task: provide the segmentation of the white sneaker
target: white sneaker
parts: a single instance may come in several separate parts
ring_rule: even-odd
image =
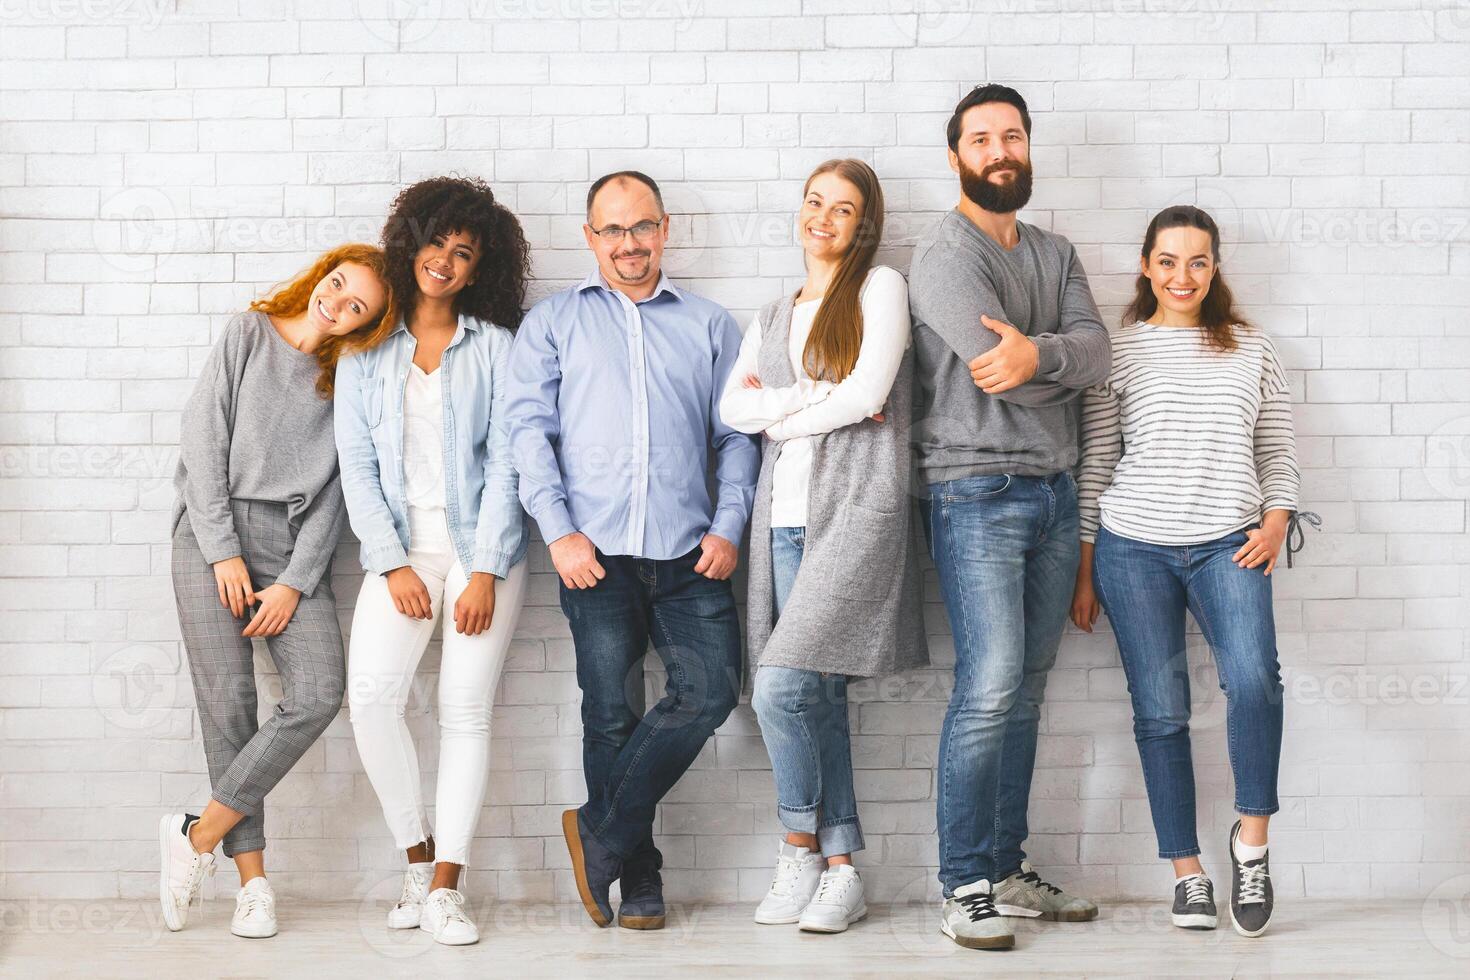
[[[769,891],[756,910],[754,920],[758,924],[789,924],[798,922],[818,888],[825,865],[822,855],[783,841],[778,852],[778,860]]]
[[[411,863],[405,873],[401,895],[398,902],[388,913],[388,928],[393,929],[414,929],[420,926],[423,905],[427,898],[434,868],[434,862]]]
[[[822,874],[817,891],[799,919],[799,928],[804,931],[826,933],[838,933],[846,930],[850,924],[861,920],[868,914],[862,881],[855,868],[849,864],[829,866]]]
[[[159,822],[158,837],[160,849],[160,872],[159,893],[164,923],[170,931],[179,931],[185,926],[192,903],[199,894],[202,880],[216,870],[214,853],[200,854],[194,850],[187,833],[188,827],[199,819],[195,816],[181,813],[163,815]]]
[[[256,877],[247,882],[238,892],[235,911],[231,923],[231,932],[236,936],[244,938],[270,938],[277,934],[277,922],[275,912],[275,897],[272,887],[265,877]]]
[[[424,904],[420,929],[431,934],[437,943],[454,946],[478,943],[479,937],[477,928],[464,912],[464,895],[455,889],[440,888],[431,892]]]

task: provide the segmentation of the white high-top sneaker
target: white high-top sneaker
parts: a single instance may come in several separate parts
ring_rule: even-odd
[[[464,908],[465,896],[456,889],[440,888],[431,892],[424,904],[420,929],[431,934],[436,942],[452,946],[473,944],[479,941],[478,929],[467,915]]]
[[[199,893],[203,879],[215,871],[215,857],[213,853],[201,854],[195,851],[188,836],[188,827],[199,818],[188,813],[165,814],[160,820],[158,834],[161,861],[159,891],[163,919],[169,931],[178,931],[185,927],[191,905]]]
[[[256,877],[247,882],[237,893],[236,907],[231,923],[231,933],[242,938],[270,938],[277,934],[277,921],[275,913],[275,897],[272,887],[265,877]]]
[[[817,889],[826,865],[821,853],[814,853],[810,849],[783,842],[778,852],[778,860],[769,891],[756,910],[754,920],[758,924],[789,924],[798,922]]]
[[[411,863],[405,873],[401,895],[399,901],[388,913],[388,928],[393,929],[410,929],[419,928],[423,905],[427,898],[433,874],[434,862],[422,863]]]
[[[868,914],[862,880],[852,864],[831,865],[823,872],[817,891],[799,919],[799,928],[804,931],[826,933],[838,933],[846,930],[850,924],[861,920]]]

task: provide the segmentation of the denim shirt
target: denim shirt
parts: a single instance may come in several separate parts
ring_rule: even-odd
[[[513,334],[507,329],[461,314],[455,334],[436,372],[442,386],[445,507],[448,525],[458,558],[466,573],[487,572],[502,578],[525,556],[528,538],[525,515],[518,500],[519,480],[511,459],[503,408]],[[404,392],[417,342],[402,320],[386,340],[374,348],[342,358],[336,371],[334,425],[349,523],[362,544],[361,563],[368,572],[383,573],[408,564],[408,508],[403,457]]]

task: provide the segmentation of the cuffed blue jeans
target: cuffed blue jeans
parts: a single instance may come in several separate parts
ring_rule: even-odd
[[[778,818],[788,831],[816,835],[823,855],[849,854],[865,848],[854,792],[845,676],[772,665],[760,667],[756,673],[753,702],[772,764],[778,799]],[[805,529],[800,527],[772,528],[772,555],[777,616],[785,605],[802,558]]]
[[[1025,855],[1022,845],[1028,835],[1027,808],[1035,759],[1039,716],[1048,673],[1055,660],[1073,590],[1079,553],[1076,485],[1068,472],[1043,477],[988,475],[930,484],[925,523],[956,648],[954,688],[942,726],[938,767],[939,876],[946,897],[960,887],[983,879],[995,883],[1019,870]]]
[[[1231,558],[1248,539],[1243,530],[1203,544],[1164,547],[1115,535],[1103,528],[1098,531],[1094,555],[1094,586],[1116,636],[1133,706],[1134,729],[1161,858],[1180,858],[1200,854],[1196,830],[1196,800],[1189,731],[1191,692],[1185,641],[1185,609],[1193,615],[1214,656],[1226,702],[1228,749],[1235,785],[1235,809],[1243,815],[1269,815],[1278,811],[1277,782],[1283,725],[1283,690],[1280,680],[1270,581],[1261,568],[1241,569]]]

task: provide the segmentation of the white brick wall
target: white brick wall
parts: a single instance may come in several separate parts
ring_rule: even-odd
[[[1143,224],[1155,208],[1185,200],[1211,208],[1229,232],[1226,267],[1248,310],[1280,340],[1292,371],[1308,504],[1326,519],[1299,567],[1278,576],[1278,622],[1289,703],[1274,872],[1284,895],[1420,895],[1470,868],[1470,531],[1470,9],[1462,2],[1208,0],[1145,14],[1141,3],[901,0],[434,0],[428,3],[177,0],[32,1],[0,5],[0,726],[0,896],[149,896],[154,822],[161,808],[202,804],[208,788],[170,594],[166,520],[180,409],[213,336],[250,297],[339,240],[372,238],[401,183],[450,170],[481,174],[520,216],[536,249],[536,298],[584,273],[579,207],[589,178],[618,167],[643,167],[663,181],[676,220],[670,271],[743,315],[796,281],[789,218],[808,168],[832,154],[859,153],[876,163],[892,210],[888,260],[904,266],[906,246],[957,194],[944,162],[942,124],[960,93],[987,77],[1015,83],[1035,109],[1038,189],[1029,220],[1073,237],[1111,320],[1128,293]],[[1115,647],[1107,634],[1067,637],[1049,688],[1032,809],[1034,858],[1099,897],[1158,893],[1168,880],[1155,852]],[[533,591],[498,698],[492,783],[473,854],[475,892],[522,900],[570,897],[556,811],[582,799],[573,655],[543,547],[535,546]],[[931,571],[928,585],[935,668],[855,686],[855,757],[870,847],[862,864],[879,899],[934,892],[933,763],[953,652]],[[660,829],[673,894],[750,902],[764,889],[776,828],[766,758],[750,709],[741,707],[662,807]],[[271,798],[271,865],[286,890],[322,896],[382,890],[397,863],[343,716]],[[1222,699],[1200,648],[1195,732],[1207,860],[1220,867],[1231,802]],[[346,619],[358,582],[354,544],[344,540],[333,575]],[[432,714],[420,704],[413,720],[433,772]]]

